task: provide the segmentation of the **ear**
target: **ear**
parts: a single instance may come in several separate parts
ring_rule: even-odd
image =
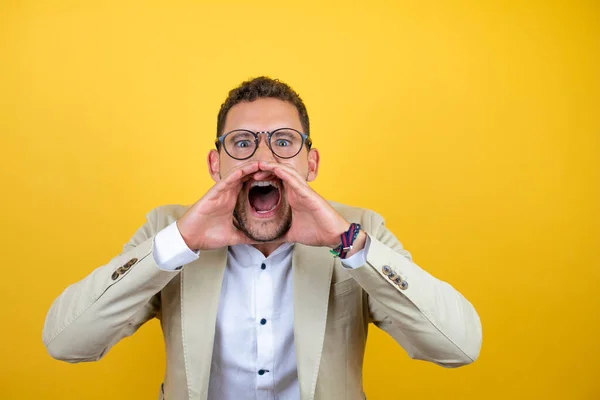
[[[314,181],[317,177],[320,160],[320,156],[318,150],[315,148],[311,148],[308,153],[308,170],[307,181],[310,182]]]
[[[207,161],[209,173],[214,181],[217,182],[221,180],[220,173],[220,157],[218,151],[214,149],[211,149],[208,154]]]

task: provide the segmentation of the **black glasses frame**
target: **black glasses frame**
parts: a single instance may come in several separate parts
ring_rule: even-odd
[[[301,151],[305,143],[310,151],[312,144],[311,138],[307,135],[293,128],[279,128],[272,131],[259,131],[255,132],[244,129],[236,129],[218,137],[215,141],[216,150],[220,150],[220,145],[231,158],[238,160],[245,160],[251,158],[257,151],[259,144],[259,134],[267,134],[267,144],[273,155],[282,159],[290,159],[298,155]],[[296,132],[302,136],[302,143],[297,153],[292,156],[287,157],[283,157],[276,154],[271,145],[271,138],[273,134],[282,130],[291,130]],[[240,158],[232,156],[228,151],[224,143],[226,137],[231,134],[238,132],[244,132],[252,134],[255,139],[255,147],[253,152],[248,157]]]

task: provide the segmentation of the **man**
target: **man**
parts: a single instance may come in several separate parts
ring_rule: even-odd
[[[472,363],[478,356],[481,344],[481,324],[472,304],[448,284],[436,279],[412,262],[410,255],[385,227],[382,217],[371,211],[327,202],[307,185],[316,178],[320,160],[318,151],[311,147],[308,113],[300,97],[287,84],[264,77],[245,82],[230,92],[218,115],[216,149],[208,153],[208,170],[216,184],[192,206],[162,206],[148,213],[147,221],[124,247],[123,252],[82,280],[68,287],[50,307],[42,338],[52,357],[71,362],[99,360],[118,341],[134,333],[143,323],[155,317],[161,320],[167,354],[166,371],[159,399],[363,399],[362,366],[369,322],[390,334],[412,357],[451,367]]]

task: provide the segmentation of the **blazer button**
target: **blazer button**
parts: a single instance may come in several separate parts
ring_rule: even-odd
[[[391,271],[391,272],[387,274],[387,275],[390,280],[394,280],[398,275],[393,271]]]
[[[402,281],[402,279],[399,275],[397,276],[393,279],[393,282],[398,285],[400,285]]]
[[[119,271],[114,271],[112,275],[111,276],[112,280],[116,280],[120,275]]]
[[[123,271],[126,271],[130,269],[138,260],[137,258],[132,258],[126,263],[122,266]]]
[[[397,285],[401,288],[399,289],[405,290],[407,289],[409,285],[408,285],[407,281],[403,280]]]
[[[392,271],[390,267],[386,265],[384,265],[382,269],[382,272],[386,275],[387,275]]]

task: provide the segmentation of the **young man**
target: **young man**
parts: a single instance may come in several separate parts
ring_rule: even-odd
[[[478,356],[482,340],[480,320],[472,305],[450,285],[437,279],[412,262],[410,255],[384,225],[383,217],[371,211],[328,202],[307,185],[316,178],[320,160],[318,151],[311,147],[308,113],[300,97],[285,83],[262,77],[245,82],[230,92],[218,115],[216,149],[208,153],[208,170],[216,184],[192,206],[161,206],[147,214],[147,221],[124,247],[123,252],[82,280],[68,287],[50,307],[42,338],[52,357],[71,362],[99,360],[118,341],[134,333],[143,323],[155,317],[160,318],[167,352],[166,372],[159,399],[313,399],[363,399],[362,366],[369,322],[388,332],[412,357],[452,368],[473,362]]]

